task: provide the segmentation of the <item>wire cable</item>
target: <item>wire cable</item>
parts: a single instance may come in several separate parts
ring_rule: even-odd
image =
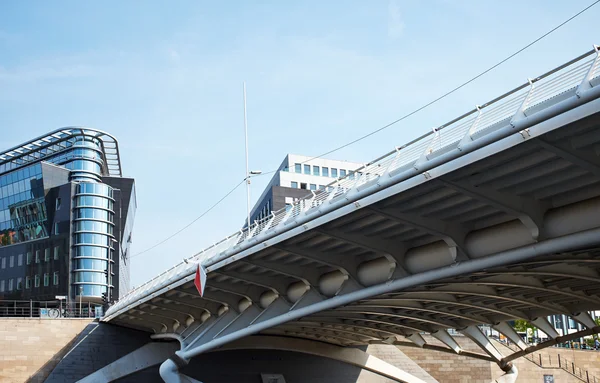
[[[420,107],[385,125],[364,135],[342,145],[319,155],[308,159],[300,163],[301,165],[333,153],[352,145],[376,134],[412,116],[434,104],[459,90],[483,76],[501,65],[524,51],[551,34],[582,14],[600,2],[600,0],[596,0],[591,4],[542,35],[502,60],[452,89]],[[244,179],[208,209],[188,224],[170,236],[147,249],[135,254],[130,257],[133,258],[145,253],[161,245],[174,237],[189,227],[210,212],[237,189],[245,180]],[[261,173],[261,174],[254,177],[272,174],[278,171],[277,169]]]
[[[527,49],[565,25],[591,8],[600,2],[600,0],[597,0],[577,13],[526,45],[502,60],[473,77],[440,96],[420,107],[407,114],[404,115],[396,120],[389,123],[360,137],[353,140],[338,147],[299,163],[304,164],[338,151],[352,145],[378,133],[406,119],[445,98],[478,79],[509,60]],[[260,175],[266,175],[274,173],[279,169],[266,172],[264,172]]]
[[[174,237],[188,228],[215,208],[223,201],[228,197],[244,183],[247,179],[244,179],[240,182],[226,194],[220,199],[201,214],[189,223],[168,237],[159,242],[152,246],[142,251],[131,256],[130,258],[134,258],[145,253],[150,251],[168,241]]]

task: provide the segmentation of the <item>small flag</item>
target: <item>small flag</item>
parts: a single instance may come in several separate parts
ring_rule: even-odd
[[[201,297],[203,296],[204,289],[206,281],[206,272],[204,268],[204,267],[199,264],[198,265],[194,283]]]

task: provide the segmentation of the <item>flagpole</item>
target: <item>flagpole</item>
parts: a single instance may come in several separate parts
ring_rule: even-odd
[[[246,84],[244,80],[243,85],[243,91],[244,113],[244,122],[245,144],[245,155],[246,173],[246,177],[245,182],[246,180],[247,202],[247,226],[249,231],[250,225],[250,179],[248,157],[248,143],[247,120],[246,95]]]

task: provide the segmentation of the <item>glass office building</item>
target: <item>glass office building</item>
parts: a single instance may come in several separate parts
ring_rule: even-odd
[[[105,132],[86,128],[65,128],[50,133],[0,153],[0,301],[15,300],[54,301],[57,295],[67,296],[68,301],[95,304],[113,301],[124,295],[129,290],[129,250],[136,205],[134,179],[122,177],[117,139]]]

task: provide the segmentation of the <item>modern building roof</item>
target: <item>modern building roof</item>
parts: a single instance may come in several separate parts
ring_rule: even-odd
[[[105,132],[95,129],[84,127],[64,127],[4,151],[0,153],[0,174],[13,170],[50,157],[67,149],[73,145],[75,138],[83,136],[95,138],[100,141],[105,162],[104,164],[106,175],[122,177],[121,160],[120,162],[118,143],[115,137]]]

